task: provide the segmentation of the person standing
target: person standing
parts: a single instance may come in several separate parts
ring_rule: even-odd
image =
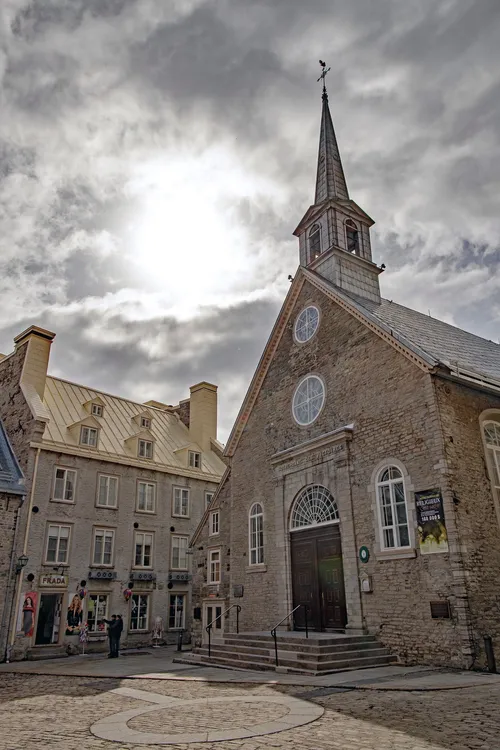
[[[123,621],[122,616],[118,613],[116,623],[115,629],[116,627],[115,634],[115,656],[117,657],[119,656],[120,640],[123,629]]]
[[[117,617],[114,613],[111,617],[111,621],[103,618],[103,622],[108,625],[109,651],[108,658],[113,658],[117,656],[115,644],[116,640]]]

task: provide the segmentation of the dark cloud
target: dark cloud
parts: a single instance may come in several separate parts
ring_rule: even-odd
[[[179,0],[163,3],[152,0],[8,0],[0,33],[0,290],[0,349],[8,350],[12,336],[33,321],[57,330],[52,362],[59,374],[136,397],[178,400],[193,380],[207,378],[220,383],[226,431],[238,406],[297,261],[297,247],[291,233],[312,200],[319,119],[318,57],[328,60],[330,101],[352,197],[378,222],[373,231],[374,258],[388,266],[381,283],[387,296],[492,338],[500,320],[499,204],[500,200],[500,6],[496,0],[402,3],[395,0],[309,0]],[[177,227],[159,225],[138,241],[143,213],[161,191],[152,165],[162,163],[165,171],[185,157],[191,215],[181,220],[227,277],[227,299],[198,299],[202,309],[182,313],[171,301],[173,276],[188,303],[193,297],[191,275],[196,261],[189,256]],[[203,202],[212,185],[222,193],[215,203],[226,224],[239,229],[240,275],[232,279],[208,227]],[[209,150],[221,152],[221,163],[203,173],[202,200],[191,169]],[[145,242],[159,242],[160,250],[152,256]]]

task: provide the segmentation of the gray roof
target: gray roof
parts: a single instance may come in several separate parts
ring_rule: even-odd
[[[355,298],[357,303],[381,321],[431,357],[458,373],[468,371],[478,376],[500,381],[500,345],[470,333],[437,319],[382,298],[381,304]]]
[[[11,446],[3,425],[0,420],[0,493],[17,494],[25,495],[25,490],[23,475]]]

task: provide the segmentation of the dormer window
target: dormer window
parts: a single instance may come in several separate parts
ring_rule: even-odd
[[[91,414],[94,416],[98,417],[102,417],[103,415],[103,408],[102,404],[92,403],[91,408]]]
[[[309,254],[310,262],[318,258],[321,253],[321,239],[320,228],[319,224],[315,224],[310,230],[309,235]]]
[[[346,227],[346,234],[347,248],[348,252],[359,255],[359,233],[355,223],[351,220],[347,220],[345,225]]]
[[[98,430],[94,428],[86,426],[82,426],[80,433],[80,444],[91,447],[97,447],[98,435]]]
[[[189,451],[188,457],[189,467],[197,469],[201,469],[201,453],[192,451]]]
[[[141,417],[140,424],[141,428],[145,429],[149,429],[151,426],[151,419],[147,417]]]
[[[139,439],[138,444],[138,456],[142,458],[151,459],[153,458],[153,442],[151,441]]]

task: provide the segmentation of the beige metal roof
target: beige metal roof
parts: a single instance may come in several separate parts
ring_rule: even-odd
[[[85,454],[104,460],[114,460],[190,476],[212,475],[206,479],[218,481],[226,469],[224,462],[212,451],[202,453],[202,472],[187,467],[187,452],[183,448],[200,449],[191,442],[188,429],[173,412],[134,402],[57,378],[48,376],[45,385],[44,402],[50,414],[50,420],[46,426],[42,443],[48,447],[67,449],[72,453]],[[134,418],[149,411],[152,418],[150,430],[154,441],[154,456],[152,460],[138,458],[136,445],[128,438],[145,433]],[[96,422],[100,425],[98,448],[94,449],[79,444],[79,429],[67,429],[82,421],[91,426]],[[92,417],[89,410],[84,405],[94,401],[104,406],[103,417]]]

